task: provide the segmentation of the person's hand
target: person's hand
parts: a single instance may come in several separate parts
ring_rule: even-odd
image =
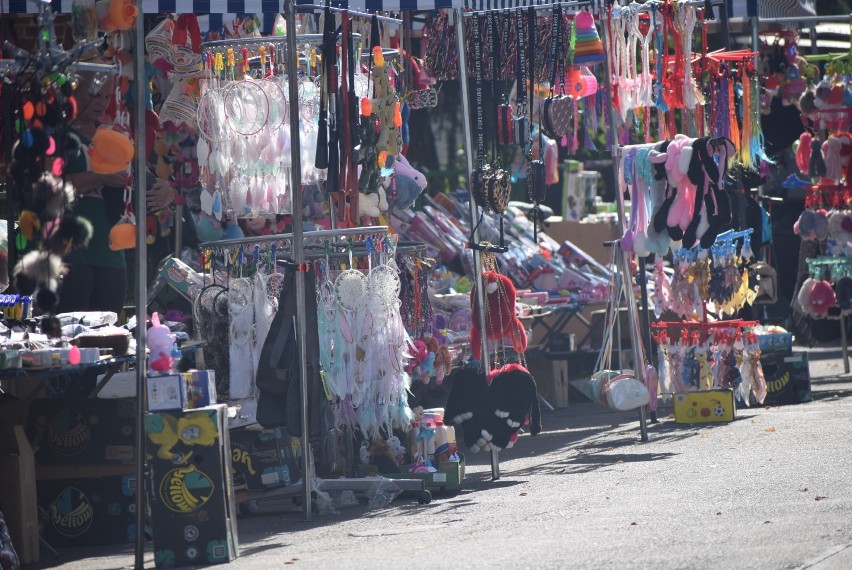
[[[146,197],[148,211],[155,211],[160,210],[169,206],[173,203],[176,197],[176,191],[166,182],[162,180],[158,180],[147,192]]]
[[[103,174],[99,175],[99,181],[104,187],[119,188],[123,188],[127,185],[128,179],[128,174],[124,171],[112,174]]]

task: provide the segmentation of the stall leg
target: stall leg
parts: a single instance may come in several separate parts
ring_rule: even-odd
[[[844,366],[844,373],[848,374],[850,371],[850,367],[848,353],[848,343],[847,330],[846,325],[847,325],[845,317],[841,315],[840,322],[842,347],[842,355]]]
[[[136,293],[135,297],[136,313],[136,388],[137,386],[135,437],[136,448],[135,543],[135,569],[144,569],[145,526],[145,478],[146,463],[144,418],[147,408],[146,372],[147,272],[147,255],[144,216],[136,226],[137,249],[136,262]],[[145,83],[138,80],[135,84],[135,106],[136,160],[134,177],[135,207],[140,216],[146,211],[146,181],[145,106],[140,103],[145,100]],[[136,20],[134,44],[134,69],[136,78],[144,76],[144,37],[144,18],[140,16]]]
[[[472,128],[469,110],[470,106],[470,101],[467,78],[466,47],[464,37],[464,24],[463,11],[458,8],[454,10],[459,64],[459,80],[461,91],[463,115],[465,153],[467,165],[467,181],[469,190],[471,178],[474,169],[473,160],[473,150],[471,146]],[[476,300],[477,306],[481,308],[485,306],[482,280],[481,255],[479,250],[472,248],[474,276],[477,292]],[[471,239],[471,244],[478,244],[479,240],[476,221],[478,217],[478,208],[473,198],[473,193],[469,192],[469,210],[471,225],[474,229]],[[491,450],[492,479],[496,480],[500,478],[498,451]],[[480,358],[486,374],[490,371],[487,354],[487,341],[482,341],[482,355],[472,355],[476,358]],[[486,330],[484,309],[478,311],[480,330]]]

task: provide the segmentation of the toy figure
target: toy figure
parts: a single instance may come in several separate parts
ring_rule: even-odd
[[[171,355],[171,350],[175,340],[175,335],[171,333],[168,327],[160,323],[159,316],[156,312],[151,315],[152,326],[148,330],[146,335],[149,352],[149,370],[159,372],[167,372],[171,370],[173,362]]]

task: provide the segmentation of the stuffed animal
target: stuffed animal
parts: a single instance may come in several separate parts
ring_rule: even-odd
[[[396,453],[385,440],[379,437],[374,440],[371,445],[369,451],[369,455],[370,463],[376,466],[379,472],[383,474],[400,472],[398,465]]]
[[[462,368],[452,374],[451,386],[444,412],[444,425],[453,424],[460,427],[463,431],[465,445],[475,452],[488,446],[482,432],[486,428],[489,417],[493,410],[489,410],[489,388],[485,374],[474,368]]]
[[[516,315],[515,309],[516,299],[516,289],[509,278],[496,272],[484,271],[483,276],[486,303],[485,310],[486,338],[492,340],[499,340],[510,338],[515,351],[519,353],[525,352],[527,348],[527,335],[523,325]],[[482,333],[479,329],[479,319],[476,298],[476,287],[471,290],[470,298],[473,316],[470,334],[470,342],[472,354],[479,360],[482,353]]]
[[[384,152],[386,156],[394,156],[400,153],[402,144],[400,131],[402,123],[401,108],[396,92],[390,85],[390,78],[381,47],[373,47],[373,65],[372,75],[374,82],[374,97],[371,101],[373,114],[377,117],[380,131],[376,147],[378,154]],[[380,160],[379,167],[385,166]]]
[[[427,187],[427,180],[424,174],[413,168],[404,155],[400,153],[392,158],[392,166],[396,174],[412,179],[421,191]]]
[[[405,460],[405,455],[406,451],[404,447],[397,436],[391,436],[387,441],[390,448],[395,454],[396,458],[398,464],[403,464]]]
[[[154,312],[151,317],[152,326],[148,330],[146,335],[149,352],[149,370],[160,372],[166,372],[171,370],[173,362],[171,355],[171,350],[175,341],[175,335],[173,335],[168,327],[160,323],[158,312]]]
[[[482,435],[498,451],[513,446],[520,428],[530,417],[530,433],[534,436],[541,432],[541,415],[536,384],[528,370],[519,364],[509,364],[491,373],[492,380],[489,389],[489,406],[493,411],[489,416]]]

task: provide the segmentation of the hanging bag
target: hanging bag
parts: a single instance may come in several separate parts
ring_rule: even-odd
[[[551,72],[551,90],[550,95],[543,103],[543,123],[546,135],[554,139],[560,139],[568,133],[572,119],[573,102],[571,97],[564,95],[564,82],[563,41],[563,24],[562,9],[560,5],[556,5],[553,10],[552,23],[550,58]],[[556,96],[555,91],[558,73],[562,69],[562,84],[561,93]]]
[[[596,402],[609,408],[621,411],[628,411],[650,404],[650,395],[645,385],[637,379],[634,370],[629,369],[621,370],[611,370],[612,339],[616,331],[616,321],[618,313],[618,309],[624,293],[621,281],[620,273],[616,271],[616,282],[611,286],[610,298],[605,319],[604,344],[601,349],[596,366],[596,371],[591,377],[586,387],[586,394]],[[621,253],[619,248],[613,246],[613,267],[619,267]]]

